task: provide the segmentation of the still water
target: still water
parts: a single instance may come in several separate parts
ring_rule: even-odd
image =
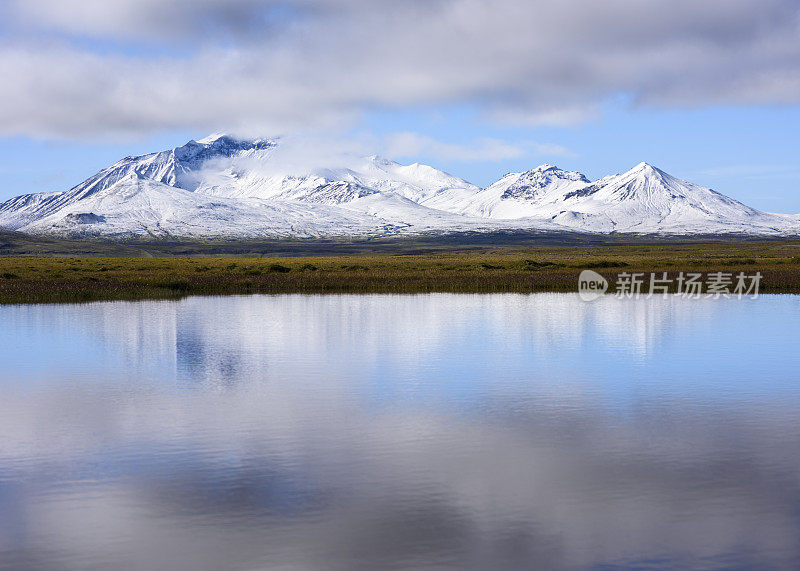
[[[404,296],[240,296],[161,301],[0,307],[0,568],[50,570],[356,569],[677,568],[799,568],[800,560],[800,296],[762,296],[756,300],[612,299],[583,303],[574,295],[440,295]]]

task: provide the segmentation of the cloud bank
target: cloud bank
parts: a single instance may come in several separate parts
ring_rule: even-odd
[[[152,0],[84,0],[67,3],[56,0],[13,0],[0,7],[0,135],[69,138],[138,135],[167,129],[232,130],[243,133],[272,133],[354,123],[365,111],[453,104],[474,105],[489,121],[533,125],[577,124],[596,115],[607,101],[622,96],[636,105],[671,107],[800,103],[800,7],[795,0],[657,0],[629,1],[415,0],[400,3],[383,0],[180,0],[168,3]]]

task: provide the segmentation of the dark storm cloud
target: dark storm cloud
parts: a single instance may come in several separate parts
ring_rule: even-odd
[[[580,122],[599,113],[604,103],[621,95],[638,105],[677,106],[792,104],[800,103],[800,9],[794,0],[666,0],[593,2],[586,0],[550,2],[460,0],[421,2],[290,0],[282,2],[258,0],[180,2],[86,0],[67,4],[53,0],[27,0],[5,6],[6,36],[0,47],[0,134],[66,137],[143,133],[166,128],[225,129],[273,132],[351,122],[367,109],[460,103],[475,104],[490,120],[531,124],[564,124]]]

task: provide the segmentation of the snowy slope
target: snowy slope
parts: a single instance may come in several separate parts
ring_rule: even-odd
[[[641,163],[623,174],[610,176],[549,197],[537,205],[537,215],[569,227],[599,232],[674,233],[678,234],[697,233],[736,233],[775,234],[798,232],[797,218],[763,213],[714,191],[676,178],[646,163]]]
[[[0,226],[29,233],[81,237],[129,238],[134,237],[301,237],[375,235],[406,233],[478,231],[502,228],[495,222],[428,208],[414,201],[456,187],[473,194],[480,189],[451,175],[423,165],[404,165],[374,156],[356,160],[354,165],[339,168],[319,167],[303,172],[273,163],[278,140],[243,141],[219,134],[170,150],[122,159],[66,192],[23,195],[0,204]],[[527,228],[559,230],[553,222],[531,220],[522,225]]]
[[[353,165],[346,167],[307,167],[299,171],[297,167],[284,168],[279,164],[274,164],[269,153],[252,153],[244,160],[234,160],[220,170],[206,169],[198,172],[193,190],[215,196],[297,200],[329,204],[341,204],[378,192],[393,193],[417,202],[446,189],[459,189],[474,195],[479,189],[463,180],[428,166],[416,164],[406,166],[375,156],[358,159]]]
[[[676,178],[643,162],[625,173],[590,182],[584,175],[546,164],[526,172],[508,174],[483,190],[457,177],[423,164],[403,165],[380,157],[348,158],[344,164],[301,166],[282,161],[280,140],[242,140],[218,134],[169,150],[123,159],[67,191],[22,195],[0,204],[0,227],[31,233],[86,237],[258,237],[383,235],[401,233],[438,233],[516,229],[551,231],[662,233],[738,233],[780,235],[800,234],[800,217],[760,212],[713,191]]]
[[[163,237],[201,237],[208,236],[234,238],[350,235],[385,230],[373,217],[322,205],[310,205],[253,199],[226,200],[181,189],[131,174],[112,185],[28,224],[21,230],[35,234],[51,234],[82,237],[102,236],[117,238],[129,238],[137,236]]]
[[[456,190],[442,192],[423,202],[427,206],[468,215],[501,219],[518,219],[528,217],[540,217],[539,205],[562,196],[567,192],[590,183],[585,176],[578,172],[561,170],[552,165],[546,164],[526,172],[518,173],[509,173],[488,187],[476,193],[463,193]]]
[[[714,191],[674,177],[646,163],[641,163],[629,171],[592,182],[578,172],[561,170],[552,165],[543,165],[524,173],[509,173],[485,189],[471,196],[445,192],[425,201],[425,205],[461,214],[507,220],[509,224],[517,224],[522,219],[550,220],[560,226],[583,232],[668,233],[672,234],[737,233],[764,235],[800,234],[800,217],[761,212]]]
[[[27,233],[77,237],[103,237],[119,239],[139,237],[164,238],[267,238],[394,235],[401,232],[411,233],[499,230],[501,226],[488,220],[472,219],[446,212],[429,209],[398,195],[374,194],[343,206],[285,200],[268,200],[257,198],[225,198],[189,191],[131,174],[112,185],[40,217],[25,216],[26,225],[14,228]],[[531,220],[526,227],[556,230],[556,224]],[[0,224],[5,221],[7,214],[0,206]]]

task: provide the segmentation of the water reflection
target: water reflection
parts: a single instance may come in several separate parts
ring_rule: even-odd
[[[796,350],[800,299],[786,296],[744,301],[662,299],[582,303],[574,295],[525,296],[268,296],[185,299],[180,302],[0,307],[3,365],[0,372],[0,566],[17,569],[481,568],[569,568],[605,565],[683,567],[795,567],[800,558],[798,534],[800,507],[800,356]]]

